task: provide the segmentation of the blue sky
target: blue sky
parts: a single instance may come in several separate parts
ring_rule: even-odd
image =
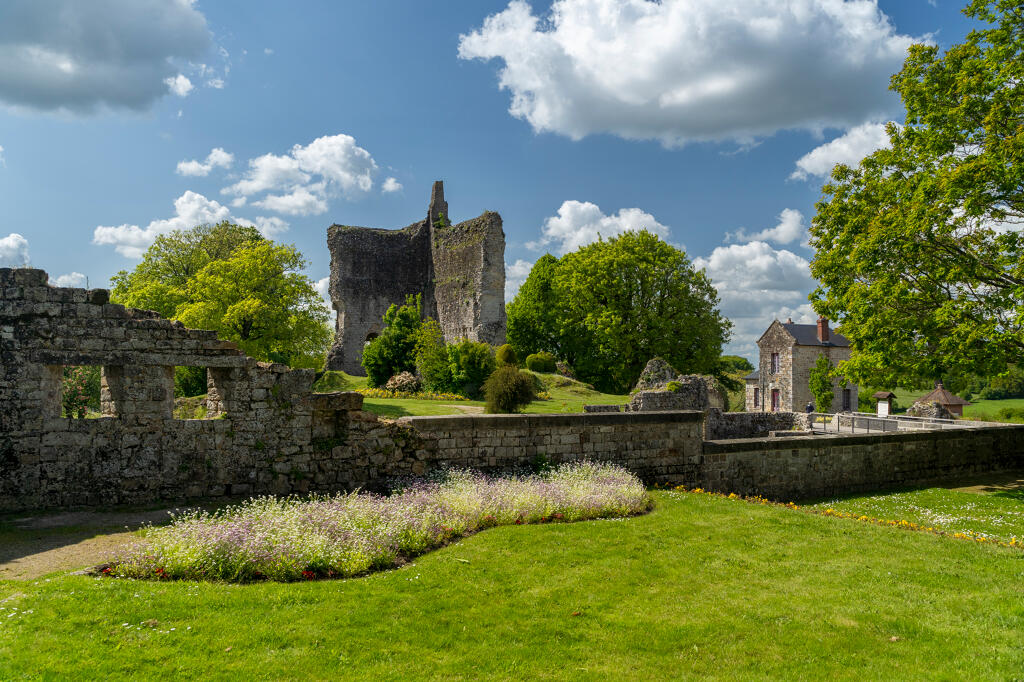
[[[879,125],[904,115],[887,85],[911,42],[959,43],[971,27],[958,3],[934,0],[562,0],[551,2],[380,0],[372,2],[308,2],[148,0],[4,0],[0,19],[0,265],[32,264],[63,284],[106,286],[112,273],[133,267],[152,238],[161,231],[222,218],[252,222],[276,239],[296,244],[309,261],[308,275],[317,282],[328,275],[326,228],[333,223],[399,228],[424,216],[432,180],[443,178],[453,220],[496,209],[504,218],[510,295],[544,250],[557,254],[624,229],[648,226],[685,250],[719,287],[723,311],[737,324],[730,350],[751,356],[755,339],[774,317],[811,321],[807,262],[814,256],[803,244],[826,170],[837,161],[853,161],[883,143]]]

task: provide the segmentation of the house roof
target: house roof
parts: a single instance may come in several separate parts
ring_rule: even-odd
[[[933,391],[919,399],[918,402],[937,402],[942,405],[968,405],[972,403],[959,397],[946,390],[940,382]]]
[[[885,391],[880,391],[873,394],[872,398],[880,400],[886,400],[892,398],[896,398],[896,396],[893,392]]]
[[[850,343],[846,337],[830,329],[829,332],[829,340],[823,343],[818,338],[817,324],[800,324],[787,322],[785,323],[780,323],[785,330],[795,338],[797,345],[814,346],[849,347]]]
[[[759,370],[755,369],[754,371],[742,378],[746,381],[751,381],[759,379]]]

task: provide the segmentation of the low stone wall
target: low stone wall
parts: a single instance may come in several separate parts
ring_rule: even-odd
[[[742,494],[759,494],[778,500],[821,497],[925,485],[943,480],[993,472],[1024,469],[1024,424],[937,431],[924,431],[875,434],[705,441],[700,465],[686,484],[712,490]]]
[[[715,440],[768,437],[773,431],[786,431],[807,428],[807,416],[801,413],[787,412],[725,412],[712,408],[707,411],[704,434],[706,440]]]

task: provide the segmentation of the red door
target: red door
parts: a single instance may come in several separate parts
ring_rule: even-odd
[[[771,411],[774,412],[779,411],[780,407],[780,393],[779,389],[772,389],[771,394]]]

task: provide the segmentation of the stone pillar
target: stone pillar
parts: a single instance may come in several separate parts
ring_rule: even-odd
[[[171,419],[173,411],[174,368],[169,366],[131,365],[103,367],[101,377],[101,411],[104,416],[114,416],[122,418],[153,419]]]

